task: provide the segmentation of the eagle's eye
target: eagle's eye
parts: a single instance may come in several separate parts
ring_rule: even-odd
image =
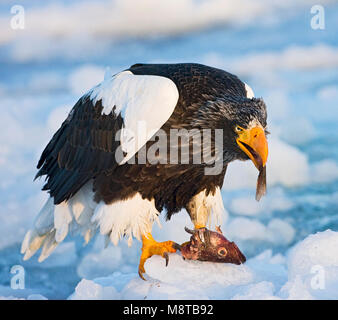
[[[223,247],[218,250],[218,255],[225,257],[227,254],[227,250]]]
[[[244,129],[242,127],[238,126],[235,127],[235,132],[239,133],[243,131]]]

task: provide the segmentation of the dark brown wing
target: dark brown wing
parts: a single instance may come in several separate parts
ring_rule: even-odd
[[[120,115],[115,115],[112,111],[109,115],[101,114],[102,110],[101,100],[94,105],[88,94],[79,100],[74,107],[69,115],[60,128],[54,135],[44,150],[36,168],[40,169],[37,174],[36,178],[46,174],[46,183],[42,190],[49,190],[51,197],[54,197],[54,203],[57,204],[72,197],[85,183],[94,177],[99,173],[112,170],[117,166],[115,155],[115,151],[121,142],[115,140],[115,134],[122,126],[123,121]]]

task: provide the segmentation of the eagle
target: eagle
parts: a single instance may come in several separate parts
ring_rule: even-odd
[[[159,215],[163,210],[168,218],[185,208],[196,230],[203,228],[212,221],[219,222],[224,211],[221,190],[228,164],[235,160],[251,160],[259,171],[256,194],[257,201],[266,192],[266,163],[268,155],[266,106],[263,99],[254,97],[253,90],[236,76],[223,70],[195,63],[161,64],[144,64],[138,63],[114,75],[107,73],[102,82],[90,90],[79,99],[45,148],[37,165],[38,171],[35,178],[45,176],[45,183],[42,190],[48,191],[49,198],[34,221],[33,226],[26,234],[21,249],[25,260],[30,259],[41,247],[40,262],[47,258],[56,247],[70,233],[78,232],[83,236],[86,244],[98,231],[106,238],[106,244],[112,242],[116,245],[125,236],[131,246],[133,237],[143,242],[138,271],[141,279],[145,273],[144,265],[146,260],[154,254],[167,258],[169,253],[177,251],[178,245],[173,241],[157,242],[151,235],[153,223],[159,220]]]

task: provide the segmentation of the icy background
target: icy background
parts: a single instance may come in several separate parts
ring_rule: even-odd
[[[10,7],[21,1],[1,1],[0,10],[0,175],[0,296],[35,299],[46,297],[50,299],[130,298],[143,299],[162,298],[261,299],[338,298],[338,163],[338,71],[338,4],[333,1],[311,1],[219,0],[205,1],[179,0],[161,1],[161,7],[157,0],[77,1],[40,1],[26,0],[24,4],[26,21],[24,30],[11,30],[10,25]],[[68,237],[46,261],[40,264],[35,257],[24,263],[19,253],[20,243],[47,196],[40,191],[43,181],[32,182],[37,162],[42,150],[80,96],[103,79],[104,70],[108,65],[114,73],[138,62],[198,62],[222,68],[237,75],[252,87],[256,96],[263,96],[268,107],[269,127],[268,195],[258,203],[254,200],[257,171],[250,162],[230,164],[223,188],[223,198],[228,214],[222,226],[225,236],[235,241],[249,259],[245,265],[237,266],[183,261],[178,254],[171,255],[168,268],[164,268],[164,261],[158,257],[151,258],[145,265],[150,281],[144,283],[136,276],[141,244],[136,241],[131,249],[124,243],[103,249],[103,240],[99,235],[85,248],[80,237]],[[189,238],[182,228],[191,224],[186,213],[182,212],[173,217],[169,224],[163,221],[162,228],[154,227],[154,238],[182,242]],[[320,3],[325,7],[325,30],[313,30],[310,26],[312,5]],[[15,264],[25,267],[25,290],[10,289],[11,269]],[[324,276],[325,288],[319,289],[316,276]]]

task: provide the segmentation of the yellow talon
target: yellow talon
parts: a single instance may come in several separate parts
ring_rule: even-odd
[[[175,242],[171,241],[159,242],[155,241],[150,233],[146,234],[148,235],[143,235],[142,238],[142,252],[139,265],[138,272],[141,279],[146,280],[143,275],[145,272],[144,265],[147,259],[154,255],[159,255],[166,259],[166,265],[167,267],[169,261],[169,257],[168,253],[174,253],[179,247]]]

